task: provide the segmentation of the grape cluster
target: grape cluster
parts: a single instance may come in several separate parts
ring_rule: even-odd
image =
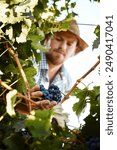
[[[98,137],[90,137],[89,139],[88,137],[86,144],[88,148],[88,150],[100,150],[100,138]]]
[[[52,101],[55,100],[53,101],[60,102],[62,97],[61,92],[59,89],[59,87],[53,84],[51,85],[50,85],[48,89],[44,89],[46,88],[42,85],[40,85],[40,90],[43,94],[42,98],[45,99]]]

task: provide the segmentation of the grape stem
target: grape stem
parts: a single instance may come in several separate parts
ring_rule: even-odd
[[[72,92],[83,79],[88,75],[90,74],[88,73],[90,73],[97,67],[100,62],[100,60],[99,60],[85,73],[81,78],[80,77],[69,91],[64,97],[61,101],[61,103],[62,103],[69,98],[69,97]]]

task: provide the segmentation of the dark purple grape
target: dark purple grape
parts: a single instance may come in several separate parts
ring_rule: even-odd
[[[44,89],[46,88],[42,85],[40,85],[40,92],[41,90],[43,94],[42,98],[44,99],[47,99],[51,101],[53,101],[53,100],[57,102],[60,102],[62,97],[61,92],[58,87],[59,86],[57,86],[53,84],[51,85],[50,85],[48,89]]]
[[[86,143],[88,150],[100,150],[100,141],[99,137],[91,137],[87,139]]]

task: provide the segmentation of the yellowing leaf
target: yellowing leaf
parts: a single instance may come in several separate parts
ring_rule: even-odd
[[[9,3],[12,4],[17,4],[23,1],[21,0],[13,0]]]
[[[14,106],[16,98],[17,90],[16,91],[15,89],[11,91],[6,94],[6,109],[7,113],[11,116],[14,116],[15,114]]]
[[[13,29],[11,25],[6,31],[6,35],[8,35],[10,40],[14,41],[15,39],[13,37]]]

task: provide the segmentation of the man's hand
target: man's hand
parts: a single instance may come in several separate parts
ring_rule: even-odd
[[[55,101],[44,100],[40,101],[37,101],[35,106],[33,103],[32,108],[35,109],[50,109],[54,107],[56,104],[57,106],[57,102]],[[41,97],[43,94],[40,90],[39,86],[37,85],[33,87],[30,91],[31,99],[35,99]]]
[[[44,94],[40,91],[40,87],[37,85],[33,87],[30,91],[31,98],[38,98],[42,96]]]
[[[31,103],[31,110],[36,109],[36,110],[39,109],[43,110],[44,109],[50,109],[54,107],[56,104],[57,106],[57,102],[56,101],[42,100],[38,100],[40,101],[35,101],[35,103]],[[15,108],[19,113],[26,115],[30,113],[29,108],[29,106],[27,102],[29,101],[22,100],[22,102],[18,104]],[[40,90],[39,86],[37,85],[33,87],[30,91],[31,99],[35,99],[41,97],[43,94]]]
[[[32,105],[32,109],[43,109],[41,110],[46,109],[50,109],[54,107],[56,104],[57,106],[57,102],[55,101],[44,100],[40,101],[37,101],[35,106],[35,104]]]

